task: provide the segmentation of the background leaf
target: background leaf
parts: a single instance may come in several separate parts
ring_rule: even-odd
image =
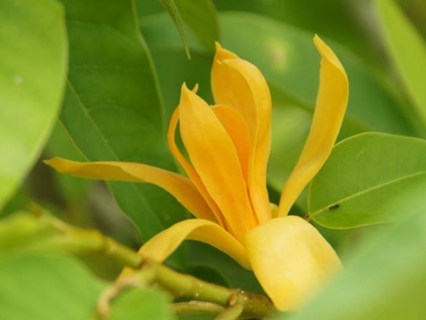
[[[385,38],[389,53],[398,71],[407,92],[417,108],[417,112],[423,121],[423,126],[426,126],[426,92],[425,88],[426,78],[426,45],[423,38],[412,24],[404,15],[404,14],[393,0],[376,0],[376,5],[378,12],[381,28]]]
[[[175,166],[165,142],[164,120],[161,99],[154,70],[149,52],[139,32],[132,0],[113,0],[106,3],[98,0],[63,0],[67,13],[67,26],[70,36],[70,68],[65,102],[60,119],[82,153],[91,161],[100,160],[130,161],[149,164],[168,169],[175,170]],[[141,184],[120,183],[111,183],[114,195],[121,209],[133,220],[145,240],[187,215],[185,211],[168,193],[154,186]]]
[[[180,13],[174,0],[159,0],[162,5],[166,9],[175,25],[179,33],[188,59],[190,59],[190,51],[189,46],[187,42],[186,35],[184,29],[183,22]]]
[[[213,51],[215,47],[215,41],[219,41],[220,34],[219,27],[219,23],[215,7],[212,0],[174,0],[178,8],[180,14],[183,20],[196,37],[201,44],[206,48]]]
[[[55,320],[59,319],[68,320],[86,320],[95,315],[97,298],[103,288],[104,284],[92,277],[81,265],[71,258],[58,255],[21,254],[17,255],[10,255],[0,260],[0,315],[2,319],[25,320]]]
[[[29,6],[26,0],[5,0],[0,2],[0,20],[2,24],[0,31],[0,149],[2,155],[0,159],[0,210],[15,191],[39,155],[44,144],[55,122],[62,97],[65,82],[67,57],[66,46],[66,38],[62,7],[54,0],[41,0],[38,5]]]
[[[113,303],[111,309],[111,314],[108,320],[133,320],[137,319],[168,320],[173,319],[170,306],[168,304],[168,300],[162,292],[149,288],[141,288],[139,289],[134,289],[127,292],[123,292]]]
[[[51,158],[59,154],[64,157],[74,159],[80,161],[85,161],[84,157],[75,146],[64,128],[59,121],[57,123],[53,130],[46,147],[46,154],[47,152]],[[69,201],[69,206],[73,206],[87,196],[89,186],[92,181],[81,179],[67,175],[60,174],[51,170],[50,171],[54,176],[58,183],[65,199],[65,201]]]
[[[372,27],[371,3],[368,1],[360,1],[356,2],[343,0],[330,0],[319,2],[308,0],[289,1],[275,0],[270,0],[266,1],[260,0],[243,1],[235,0],[215,0],[216,7],[222,11],[236,11],[249,12],[260,14],[310,32],[320,34],[325,37],[329,38],[351,49],[361,58],[370,64],[379,67],[383,67],[383,61],[380,50],[380,44],[375,37],[375,33],[371,31]]]
[[[344,273],[322,292],[309,304],[299,312],[291,316],[284,315],[275,319],[302,320],[335,320],[339,319],[352,320],[358,319],[371,320],[425,319],[426,315],[426,309],[424,305],[424,298],[426,294],[426,255],[422,254],[426,245],[426,216],[421,213],[388,230],[385,234],[370,239],[361,249],[357,251],[346,265]]]
[[[218,19],[216,10],[212,0],[159,0],[159,1],[167,11],[175,25],[183,43],[187,57],[190,58],[190,50],[187,38],[188,29],[192,34],[203,47],[213,52],[215,41],[219,41],[220,32]],[[153,10],[155,14],[158,10],[151,4],[141,2],[143,1],[138,1],[138,11],[142,16],[141,20],[145,20],[145,7],[148,11]]]
[[[330,157],[322,169],[311,183],[309,198],[309,211],[311,216],[317,223],[330,228],[348,228],[371,224],[395,221],[426,209],[426,204],[424,193],[426,186],[426,141],[421,139],[375,133],[366,133],[344,140],[335,147]]]

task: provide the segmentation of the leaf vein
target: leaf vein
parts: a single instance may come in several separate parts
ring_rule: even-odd
[[[333,203],[338,202],[339,204],[344,203],[344,202],[364,194],[377,189],[408,179],[425,174],[426,174],[426,171],[421,171],[409,175],[397,178],[381,184],[371,187],[351,195],[329,204],[326,206],[310,214],[313,217],[328,209],[330,205],[335,204]]]

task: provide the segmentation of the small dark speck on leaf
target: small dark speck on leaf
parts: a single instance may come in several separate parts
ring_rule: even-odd
[[[339,209],[341,205],[340,204],[336,204],[334,205],[333,205],[328,208],[330,210],[328,211],[333,211]]]

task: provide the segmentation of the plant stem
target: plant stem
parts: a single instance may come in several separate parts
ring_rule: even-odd
[[[215,319],[216,320],[234,320],[239,319],[239,318],[242,314],[244,310],[244,308],[243,303],[239,302],[237,302],[237,303],[229,307],[219,314]]]
[[[188,302],[184,302],[176,303],[172,305],[174,313],[178,315],[185,315],[206,314],[218,314],[225,310],[223,306],[213,303],[201,301],[190,301]]]
[[[230,296],[233,292],[230,289],[206,282],[189,275],[179,273],[163,265],[151,261],[147,262],[148,266],[156,269],[156,281],[158,285],[165,288],[176,297],[184,297],[193,298],[197,300],[210,302],[225,306],[227,306]]]
[[[227,288],[198,279],[192,276],[177,272],[162,264],[149,260],[144,260],[133,250],[120,244],[96,231],[80,229],[70,226],[55,218],[49,217],[51,224],[58,232],[54,237],[41,243],[39,247],[45,249],[63,250],[77,254],[101,254],[117,261],[127,267],[134,269],[133,272],[123,274],[113,286],[120,286],[120,281],[125,281],[129,277],[139,277],[144,278],[148,271],[150,275],[149,282],[157,285],[170,293],[175,297],[188,298],[199,302],[195,305],[191,304],[196,312],[205,311],[212,312],[212,305],[222,308],[222,313],[218,316],[217,320],[226,320],[237,319],[241,315],[245,318],[261,318],[271,315],[276,309],[268,297],[240,290]],[[188,308],[189,304],[177,306],[182,311],[184,307]],[[205,302],[209,305],[199,304]],[[206,306],[211,307],[208,311]]]
[[[241,290],[232,289],[224,287],[201,280],[189,275],[183,274],[175,271],[161,264],[151,261],[145,261],[140,271],[136,271],[132,274],[136,277],[139,272],[144,272],[144,270],[154,270],[153,282],[172,294],[175,298],[189,298],[195,300],[211,303],[221,306],[228,309],[223,312],[226,314],[237,314],[238,307],[231,308],[237,304],[241,305],[242,310],[241,314],[246,318],[262,318],[270,315],[275,312],[275,308],[269,298],[265,296],[252,293]],[[225,319],[233,319],[231,318],[222,318]]]
[[[48,241],[40,244],[40,247],[46,248],[52,250],[62,250],[78,254],[99,254],[117,261],[118,262],[133,269],[138,269],[141,265],[143,261],[141,257],[133,250],[121,244],[97,231],[93,230],[87,230],[74,227],[66,224],[56,218],[50,217],[51,225],[59,231],[59,234]]]
[[[190,301],[188,302],[184,302],[174,303],[172,306],[173,313],[177,315],[197,315],[214,314],[219,315],[227,309],[220,305],[208,302],[200,301]],[[245,315],[241,315],[238,319],[253,319],[252,316]]]

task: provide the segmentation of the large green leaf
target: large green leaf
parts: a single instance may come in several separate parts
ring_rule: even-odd
[[[162,103],[150,55],[144,41],[139,33],[133,2],[129,0],[112,0],[107,2],[99,0],[64,0],[70,43],[70,68],[65,103],[60,119],[78,147],[89,160],[108,160],[140,162],[174,170],[175,165],[166,146]],[[175,199],[158,188],[151,185],[123,183],[112,183],[114,194],[121,209],[135,222],[145,240],[187,215]]]
[[[309,211],[311,216],[317,223],[330,228],[348,228],[371,224],[395,221],[411,214],[424,211],[426,207],[425,191],[426,185],[426,141],[421,139],[376,133],[365,133],[344,140],[336,146],[326,164],[311,183],[309,198]]]
[[[173,51],[161,48],[151,48],[153,55],[160,82],[162,92],[163,92],[165,102],[167,117],[169,117],[178,104],[180,96],[180,87],[184,81],[189,87],[193,87],[197,82],[200,86],[197,93],[208,101],[212,101],[209,79],[210,79],[211,57],[192,51],[192,56],[191,60],[186,59],[182,51]]]
[[[145,18],[152,15],[159,14],[164,12],[164,7],[161,3],[161,1],[155,0],[145,1],[147,0],[135,0],[137,11],[139,18],[142,22]]]
[[[329,286],[325,291],[321,293],[307,306],[292,316],[283,316],[276,319],[306,320],[310,319],[323,320],[383,320],[426,319],[426,309],[424,304],[426,292],[426,256],[423,251],[426,246],[426,216],[423,212],[400,224],[399,224],[383,235],[364,244],[363,248],[357,252],[346,266],[344,273]]]
[[[190,51],[186,36],[182,19],[180,13],[180,11],[177,6],[175,2],[175,0],[159,0],[159,1],[167,11],[176,27],[181,38],[188,59],[190,59]]]
[[[412,22],[420,33],[426,40],[426,7],[423,0],[397,0],[398,4],[407,16]]]
[[[108,320],[133,320],[138,319],[167,320],[174,319],[171,314],[171,308],[167,305],[168,301],[164,294],[156,290],[148,288],[143,288],[139,289],[134,289],[128,292],[124,292],[112,303],[111,314]]]
[[[219,40],[220,35],[218,18],[215,7],[212,0],[174,0],[178,8],[180,14],[185,23],[204,47],[210,50],[214,50],[214,43]]]
[[[334,40],[356,51],[357,55],[369,62],[382,64],[383,60],[381,56],[380,47],[378,46],[370,27],[366,22],[366,18],[365,12],[370,9],[370,3],[367,1],[358,1],[355,6],[351,1],[332,0],[322,1],[303,0],[293,1],[271,0],[266,1],[262,0],[252,0],[248,1],[232,0],[214,0],[219,11],[247,11],[263,15],[314,33],[318,33]]]
[[[404,85],[414,104],[417,108],[418,115],[422,118],[424,127],[426,125],[426,92],[425,88],[426,80],[426,45],[423,39],[416,29],[392,0],[376,0],[380,24],[391,56],[396,66]]]
[[[104,286],[101,282],[92,277],[85,268],[71,258],[59,255],[29,254],[21,254],[17,255],[10,255],[0,260],[0,318],[18,320],[63,320],[86,320],[95,315],[97,298]]]
[[[49,140],[46,146],[46,152],[50,157],[59,156],[66,158],[71,158],[79,161],[83,161],[85,160],[83,156],[75,146],[63,126],[58,121],[53,130]],[[81,179],[67,175],[60,174],[54,171],[51,171],[59,186],[60,192],[61,190],[65,201],[69,202],[70,207],[71,206],[80,201],[87,196],[88,187],[91,181]]]
[[[158,0],[168,12],[180,35],[187,57],[190,58],[190,51],[187,36],[187,29],[189,29],[198,41],[200,43],[209,50],[213,50],[215,41],[219,40],[219,25],[216,10],[212,0]],[[138,11],[140,15],[144,15],[144,8],[152,6],[144,3],[140,0],[138,3]]]
[[[0,29],[0,148],[1,152],[0,165],[0,211],[19,185],[39,155],[42,148],[55,121],[59,108],[65,83],[67,56],[65,27],[62,7],[55,0],[42,0],[36,5],[28,5],[28,1],[22,0],[2,0],[0,4],[0,19],[2,27]]]

